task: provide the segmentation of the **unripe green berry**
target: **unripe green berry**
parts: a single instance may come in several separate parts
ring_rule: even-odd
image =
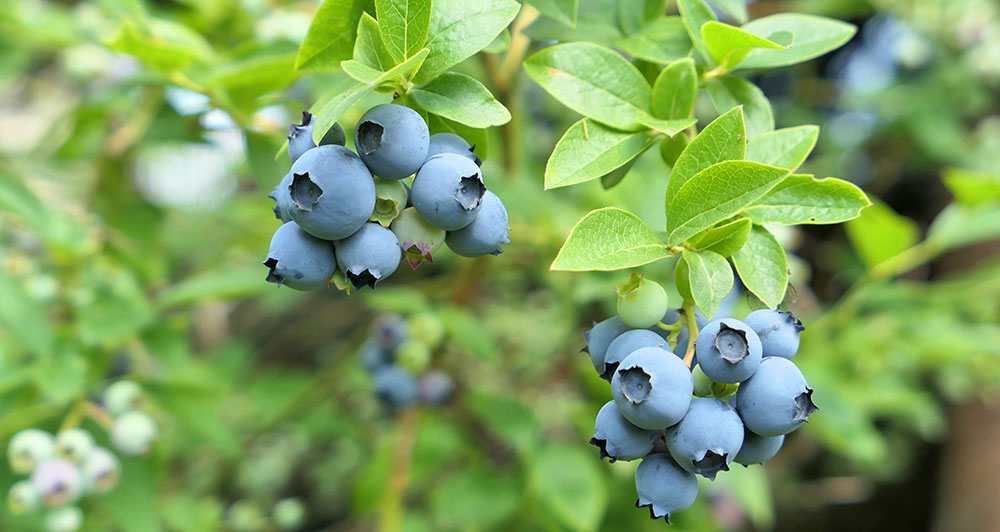
[[[120,478],[120,463],[115,455],[103,447],[95,447],[83,462],[82,470],[85,487],[89,492],[102,493],[112,490],[118,483]]]
[[[55,441],[52,435],[47,432],[37,429],[26,429],[15,434],[10,440],[7,451],[12,471],[18,474],[26,474],[31,472],[38,464],[52,456],[55,448]]]
[[[413,338],[423,342],[432,349],[438,346],[445,336],[445,326],[441,319],[436,315],[429,313],[420,313],[412,316],[408,319],[407,328]]]
[[[416,339],[410,339],[403,342],[397,349],[397,362],[404,368],[415,374],[421,373],[429,367],[431,359],[431,350],[428,345],[421,341]]]
[[[139,408],[143,393],[141,386],[133,381],[122,380],[111,384],[105,391],[103,395],[103,400],[105,408],[113,417],[135,409]]]
[[[94,437],[87,431],[80,428],[72,428],[60,432],[56,437],[55,456],[80,464],[91,452],[95,446]]]
[[[231,529],[235,532],[258,532],[264,529],[267,524],[267,520],[263,512],[256,503],[248,500],[238,500],[228,509],[227,518]]]
[[[71,506],[67,506],[52,510],[46,517],[45,523],[47,532],[74,532],[78,530],[83,526],[84,516],[79,508]]]
[[[109,434],[112,442],[116,449],[123,454],[131,456],[146,454],[157,435],[156,424],[148,414],[140,411],[129,411],[115,419]]]
[[[10,512],[15,515],[19,515],[38,509],[40,498],[37,491],[33,486],[31,482],[27,480],[22,480],[12,485],[8,493],[7,501]]]
[[[692,371],[692,376],[694,384],[694,395],[701,397],[709,397],[713,396],[713,383],[709,377],[703,372],[700,366],[696,366]]]
[[[285,531],[297,530],[303,525],[306,515],[306,508],[299,498],[286,498],[277,502],[273,510],[273,520],[278,529]]]
[[[382,226],[388,228],[393,220],[397,218],[405,208],[407,202],[408,194],[407,190],[402,181],[398,180],[387,180],[378,178],[374,178],[375,183],[376,199],[374,210],[369,220],[380,223]]]
[[[641,275],[633,273],[629,281],[617,286],[618,299],[617,306],[619,316],[626,325],[632,328],[646,328],[651,327],[658,323],[665,314],[669,305],[668,296],[662,286],[653,281],[646,279]]]
[[[433,263],[432,254],[442,247],[445,241],[446,235],[445,230],[435,227],[421,217],[414,207],[403,209],[398,218],[392,224],[391,229],[399,241],[404,254],[404,258],[414,270],[424,261]]]

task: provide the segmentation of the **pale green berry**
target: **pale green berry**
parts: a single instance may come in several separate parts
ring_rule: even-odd
[[[78,530],[83,526],[84,516],[79,508],[71,506],[67,506],[52,510],[46,517],[45,523],[47,532],[74,532]]]
[[[124,380],[111,384],[105,391],[103,396],[104,406],[114,417],[139,407],[143,393],[141,386],[135,382]]]
[[[37,509],[40,502],[38,493],[29,480],[23,480],[13,484],[9,491],[7,500],[9,509],[12,514],[17,515],[23,514]]]
[[[661,285],[633,272],[631,279],[617,287],[618,298],[617,307],[619,316],[626,325],[633,328],[648,328],[657,324],[667,311],[669,303],[667,294]]]
[[[55,444],[53,436],[47,432],[37,429],[26,429],[15,434],[10,440],[7,451],[12,471],[18,474],[28,474],[40,463],[53,455]]]
[[[299,498],[286,498],[277,502],[273,510],[273,519],[275,524],[279,529],[284,531],[297,530],[303,525],[306,515],[306,508]]]
[[[235,532],[258,532],[264,530],[267,524],[267,520],[263,512],[256,503],[248,500],[238,500],[227,510],[227,520],[231,529]]]
[[[55,455],[80,464],[91,452],[94,448],[95,444],[93,436],[86,430],[79,428],[73,428],[59,432],[56,438]]]
[[[431,348],[437,347],[444,338],[446,330],[443,321],[437,316],[430,313],[419,313],[410,317],[408,321],[408,329],[412,337],[423,342]]]
[[[107,449],[100,447],[96,447],[87,456],[82,467],[85,486],[89,492],[103,493],[111,490],[118,484],[120,477],[120,463],[116,456]]]
[[[396,354],[398,363],[412,373],[417,374],[422,373],[430,364],[432,354],[428,345],[421,341],[414,339],[410,339],[403,342],[397,349]]]
[[[148,452],[157,435],[157,428],[155,423],[149,415],[140,411],[129,411],[116,418],[110,431],[110,438],[115,448],[123,454],[130,456],[141,455]]]

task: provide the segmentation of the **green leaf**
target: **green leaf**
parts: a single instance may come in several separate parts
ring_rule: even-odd
[[[652,114],[658,118],[667,119],[687,118],[692,115],[698,88],[698,76],[693,58],[685,58],[671,63],[660,72],[652,88],[651,105]]]
[[[666,193],[666,205],[668,213],[677,193],[687,181],[699,172],[721,161],[743,159],[746,152],[746,135],[741,108],[736,108],[720,116],[702,130],[687,146],[673,165]]]
[[[955,197],[956,201],[966,206],[973,206],[993,202],[1000,202],[1000,174],[992,172],[980,172],[971,170],[955,168],[948,168],[943,171],[942,178],[945,184]]]
[[[159,306],[163,308],[209,300],[213,301],[242,299],[261,294],[274,287],[260,287],[261,271],[257,268],[235,268],[222,271],[207,271],[198,273],[188,277],[161,292],[156,301]]]
[[[679,17],[660,17],[642,26],[638,32],[630,34],[616,41],[616,46],[633,56],[653,62],[665,64],[689,56],[692,52],[692,44],[683,23]]]
[[[386,49],[379,30],[378,22],[368,13],[363,13],[360,18],[354,48],[353,58],[367,66],[380,71],[386,71],[396,64]]]
[[[318,143],[332,126],[340,115],[371,90],[366,86],[359,85],[357,81],[341,73],[332,76],[331,87],[317,99],[310,110],[314,117],[313,140]],[[287,139],[283,144],[283,151],[287,150]]]
[[[302,70],[333,70],[339,68],[341,62],[351,57],[353,51],[356,29],[364,7],[362,0],[325,0],[316,13],[296,57],[295,68]]]
[[[396,63],[400,63],[422,49],[426,41],[429,28],[431,12],[431,0],[375,0],[377,20],[382,40],[387,50]]]
[[[255,94],[262,94],[283,89],[295,82],[298,76],[289,73],[293,72],[295,57],[294,52],[285,54],[271,54],[255,56],[230,63],[216,66],[207,82],[210,86],[229,90],[238,89],[252,89]]]
[[[526,0],[526,2],[536,8],[542,14],[569,26],[575,27],[577,23],[578,0]]]
[[[919,238],[919,229],[913,220],[897,214],[889,207],[880,201],[876,200],[857,218],[846,223],[845,227],[849,238],[857,252],[868,266],[872,266],[896,255],[916,243]]]
[[[711,250],[725,257],[729,257],[743,247],[749,236],[752,224],[750,218],[741,218],[703,231],[688,239],[688,245],[694,250]]]
[[[125,22],[114,37],[107,41],[106,45],[111,49],[131,55],[150,67],[165,71],[182,69],[195,63],[211,61],[214,55],[211,47],[201,35],[182,25],[161,19],[150,25],[141,28],[130,22]]]
[[[30,352],[41,357],[49,357],[54,350],[52,325],[46,307],[27,290],[23,280],[10,276],[5,272],[0,272],[0,309],[0,326],[5,334],[9,335]]]
[[[701,231],[739,212],[756,201],[788,175],[788,170],[748,161],[725,161],[709,167],[695,175],[679,190],[671,206],[667,211],[667,222],[668,244],[677,245]]]
[[[314,141],[318,143],[341,115],[354,104],[381,84],[394,78],[407,76],[416,70],[427,56],[429,51],[425,49],[386,72],[380,72],[375,71],[356,60],[344,61],[345,71],[350,71],[350,75],[362,77],[367,79],[343,90],[339,84],[336,88],[336,92],[330,91],[315,104],[312,112],[315,116],[313,136]]]
[[[746,22],[748,17],[748,14],[745,0],[712,0],[710,1],[719,7],[733,18],[738,23],[742,24]]]
[[[784,250],[770,232],[758,225],[754,225],[747,241],[743,248],[731,257],[734,266],[745,287],[769,308],[776,308],[784,298],[788,283],[788,273],[787,258]]]
[[[676,261],[674,275],[675,285],[683,300],[690,301],[694,301],[694,298],[691,292],[689,267],[682,254],[682,256]]]
[[[545,190],[579,183],[600,177],[629,162],[645,149],[653,144],[657,137],[646,132],[626,132],[612,129],[585,118],[572,125],[557,143],[546,165],[545,174]]]
[[[711,8],[702,0],[677,0],[677,6],[679,11],[687,33],[695,48],[706,62],[712,62],[712,56],[707,47],[702,37],[701,28],[705,23],[717,20],[715,15]]]
[[[560,523],[574,532],[592,532],[597,530],[603,519],[608,500],[606,481],[592,456],[577,446],[559,445],[554,444],[538,449],[532,461],[530,473],[532,491],[547,511]]]
[[[507,109],[495,99],[488,89],[475,79],[467,75],[453,72],[446,72],[426,84],[411,89],[407,94],[416,105],[427,111],[474,128],[483,128],[502,125],[508,122],[511,117]]]
[[[507,443],[522,453],[535,453],[541,424],[534,410],[519,398],[513,395],[505,395],[478,389],[464,395],[469,408],[482,423],[491,432],[500,440]],[[474,331],[478,328],[474,326],[470,328],[472,333],[480,335]]]
[[[787,169],[794,171],[804,162],[811,152],[815,145],[819,134],[819,127],[811,125],[802,126],[780,129],[751,138],[747,144],[746,159]]]
[[[668,166],[672,167],[688,144],[688,139],[687,135],[676,135],[673,137],[664,138],[660,144],[660,152],[661,158]]]
[[[767,530],[773,528],[775,517],[774,503],[772,496],[772,489],[766,473],[764,467],[741,467],[732,468],[728,475],[718,476],[719,485],[736,500],[740,507],[753,524],[754,528],[758,530]]]
[[[1000,203],[995,202],[968,207],[956,204],[949,205],[933,221],[928,231],[927,240],[943,251],[959,247],[1000,238]]]
[[[430,502],[435,518],[458,529],[467,530],[493,527],[517,511],[522,497],[523,488],[518,480],[509,473],[474,468],[460,471],[440,482],[432,492]]]
[[[662,133],[672,137],[697,123],[697,119],[693,118],[681,118],[669,120],[664,120],[654,117],[649,114],[644,113],[638,116],[641,124],[653,130],[653,133]]]
[[[793,13],[784,13],[756,19],[742,26],[744,30],[762,37],[769,38],[777,34],[790,33],[793,37],[789,46],[781,50],[758,49],[753,51],[738,67],[743,69],[760,68],[770,68],[800,63],[827,53],[843,45],[854,35],[857,29],[854,25],[837,20],[818,16]]]
[[[836,178],[817,179],[810,175],[790,175],[751,206],[744,210],[743,214],[749,217],[756,223],[776,222],[788,225],[799,224],[834,224],[857,218],[863,209],[871,204],[864,192],[852,183]]]
[[[688,278],[692,297],[697,306],[707,316],[715,316],[724,298],[732,291],[734,280],[732,269],[725,257],[711,250],[694,251],[684,250],[682,256],[688,267]]]
[[[612,207],[608,207],[590,212],[573,228],[549,269],[556,271],[611,271],[639,266],[670,256],[668,249],[656,234],[637,216],[624,210]]]
[[[615,128],[626,130],[641,129],[640,117],[649,113],[651,90],[649,84],[639,71],[626,59],[612,50],[592,43],[580,42],[555,45],[544,48],[524,61],[525,71],[550,94],[567,106],[581,114]]]
[[[722,78],[710,81],[707,85],[708,91],[715,108],[720,114],[742,104],[747,134],[751,139],[774,130],[774,117],[770,102],[760,89],[750,81],[736,76],[726,76]]]
[[[514,19],[521,5],[511,0],[482,0],[474,2],[454,1],[432,1],[430,25],[426,47],[431,51],[420,71],[414,78],[414,82],[419,84],[428,82],[452,66],[470,57],[490,44],[508,25]]]
[[[712,57],[719,66],[727,70],[731,70],[744,60],[754,49],[784,50],[784,47],[765,38],[736,27],[716,21],[708,21],[701,27],[700,32],[707,48]]]

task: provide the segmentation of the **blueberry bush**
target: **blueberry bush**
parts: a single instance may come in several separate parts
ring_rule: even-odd
[[[993,530],[1000,521],[992,468],[1000,456],[989,444],[1000,431],[1000,262],[1000,161],[997,154],[1000,11],[990,0],[919,1],[561,0],[0,0],[0,429],[1,531],[250,532],[341,530],[663,530],[665,516],[676,530]]]

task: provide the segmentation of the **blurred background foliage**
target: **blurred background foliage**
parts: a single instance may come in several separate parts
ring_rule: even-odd
[[[633,463],[602,464],[588,443],[596,411],[609,397],[581,350],[585,328],[613,313],[615,274],[549,273],[548,266],[572,225],[592,208],[617,204],[660,226],[668,169],[652,149],[632,167],[622,184],[605,192],[599,182],[542,193],[542,170],[556,139],[576,118],[515,68],[523,53],[555,40],[591,40],[613,45],[638,30],[628,14],[644,1],[581,0],[576,29],[528,8],[488,50],[456,67],[486,83],[514,114],[511,124],[489,133],[484,175],[510,209],[513,242],[502,256],[469,260],[442,253],[434,266],[399,272],[375,292],[303,294],[267,285],[262,261],[275,221],[266,194],[288,169],[284,156],[275,160],[287,125],[323,94],[345,87],[343,75],[296,72],[295,54],[319,2],[267,0],[0,0],[0,442],[27,426],[55,430],[76,403],[93,399],[110,380],[128,375],[149,389],[163,435],[150,457],[125,461],[122,485],[107,497],[85,503],[86,531],[273,531],[269,517],[276,500],[295,495],[308,505],[304,530],[456,530],[661,530],[663,525],[634,508]],[[792,254],[792,289],[786,303],[807,325],[799,361],[822,410],[766,468],[739,468],[705,489],[695,507],[676,516],[676,530],[998,530],[1000,410],[992,408],[1000,382],[1000,175],[1000,7],[990,0],[808,0],[750,2],[751,18],[788,10],[837,17],[860,26],[849,45],[824,58],[754,78],[774,104],[777,126],[822,125],[820,144],[803,172],[851,179],[879,201],[846,227],[802,226],[779,235]],[[356,353],[377,313],[437,312],[449,332],[443,364],[459,383],[458,397],[448,406],[394,415],[379,405]],[[0,530],[38,530],[39,519],[2,514]],[[366,108],[390,97],[372,94],[340,119],[348,132]],[[667,282],[673,266],[659,262],[646,273]],[[741,316],[749,303],[735,295],[731,312]],[[703,119],[715,116],[707,99],[695,109]],[[0,481],[5,490],[14,480],[3,464]]]

